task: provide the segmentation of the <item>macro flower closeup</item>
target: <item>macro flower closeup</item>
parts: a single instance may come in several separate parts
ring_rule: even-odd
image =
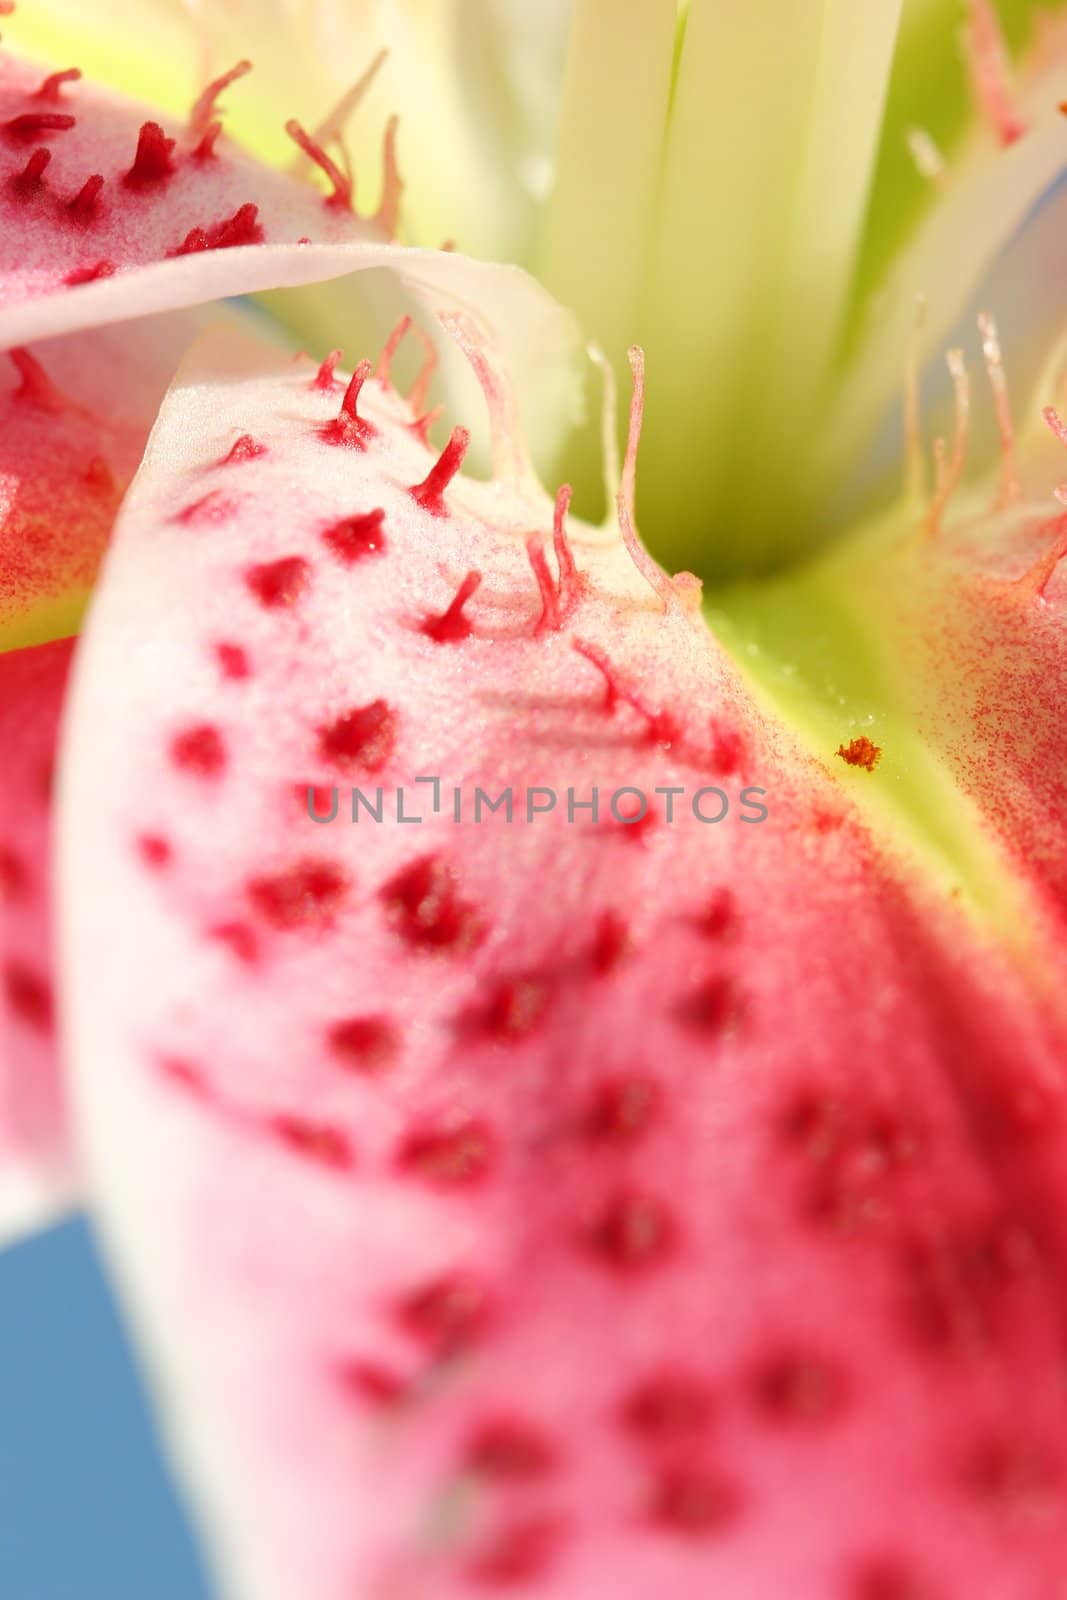
[[[0,2],[0,1235],[16,1240],[76,1207],[86,1210],[153,1397],[155,1420],[219,1600],[1061,1600],[1067,1572],[1067,5],[1017,0],[18,0]]]

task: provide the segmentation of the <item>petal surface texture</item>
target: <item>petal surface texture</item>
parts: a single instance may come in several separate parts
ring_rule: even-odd
[[[109,1248],[155,1372],[177,1455],[217,1560],[223,1594],[245,1600],[447,1600],[480,1595],[839,1600],[1048,1600],[1064,1572],[1064,1012],[1040,953],[984,936],[977,917],[878,848],[849,792],[763,712],[692,606],[693,591],[614,537],[576,524],[553,544],[553,508],[502,448],[490,484],[457,479],[462,433],[440,459],[421,444],[404,401],[372,377],[344,392],[305,370],[219,342],[203,349],[172,391],[125,506],[78,663],[61,778],[62,948],[78,1119]],[[473,814],[476,787],[497,801],[510,785],[516,811]],[[352,786],[384,815],[349,821]],[[599,788],[600,816],[567,808]]]

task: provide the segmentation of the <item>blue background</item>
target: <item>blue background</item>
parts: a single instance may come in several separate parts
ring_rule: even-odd
[[[84,1222],[73,1221],[0,1253],[0,1595],[5,1600],[211,1600],[211,1594],[155,1443],[141,1385]]]

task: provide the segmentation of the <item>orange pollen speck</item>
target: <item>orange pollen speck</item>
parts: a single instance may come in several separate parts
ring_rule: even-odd
[[[882,749],[865,736],[852,739],[848,746],[840,745],[836,754],[849,765],[855,767],[860,767],[870,772],[874,771],[882,754]]]

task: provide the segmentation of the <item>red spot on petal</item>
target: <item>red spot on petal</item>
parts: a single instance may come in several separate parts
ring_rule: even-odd
[[[655,1484],[650,1509],[653,1520],[665,1529],[686,1537],[701,1538],[721,1533],[735,1522],[741,1508],[741,1498],[735,1485],[716,1471],[702,1468],[676,1468],[665,1472]]]
[[[496,1533],[470,1565],[470,1576],[476,1583],[496,1587],[531,1584],[546,1575],[563,1536],[563,1526],[557,1518],[532,1518],[508,1525]]]
[[[169,865],[173,856],[173,850],[168,840],[160,835],[150,834],[141,834],[137,840],[138,852],[145,865],[157,870],[162,869]]]
[[[73,287],[101,280],[113,276],[116,270],[114,263],[105,258],[101,258],[94,263],[75,269],[66,275],[63,281],[65,285]]]
[[[679,1019],[697,1031],[722,1036],[733,1032],[744,1016],[744,1006],[732,979],[722,975],[712,975],[707,978],[686,997],[677,1010]]]
[[[252,879],[247,886],[248,897],[260,916],[275,928],[285,931],[308,925],[325,923],[339,907],[350,887],[346,875],[332,862],[308,858],[277,874]]]
[[[334,393],[340,386],[340,382],[335,376],[335,370],[342,356],[342,349],[333,349],[319,367],[315,376],[310,385],[312,389],[328,393]]]
[[[22,170],[10,179],[10,186],[15,193],[24,198],[28,198],[41,190],[43,175],[51,159],[51,151],[44,147],[40,147],[31,154]]]
[[[133,164],[123,178],[124,185],[136,189],[147,189],[166,182],[175,172],[174,153],[175,141],[165,135],[161,125],[147,120],[139,131],[138,142]]]
[[[250,677],[250,667],[246,651],[239,645],[224,641],[215,645],[215,654],[223,675],[230,680],[242,680]]]
[[[383,1015],[368,1015],[347,1018],[332,1024],[328,1033],[328,1043],[333,1054],[346,1069],[364,1072],[376,1072],[391,1066],[401,1046],[399,1034],[393,1023]]]
[[[172,519],[175,523],[185,526],[208,526],[217,525],[229,519],[236,509],[236,502],[222,491],[216,489],[206,493],[179,510]]]
[[[231,922],[218,925],[210,930],[211,937],[228,948],[235,957],[245,965],[252,966],[257,962],[259,955],[259,940],[254,930],[243,922]]]
[[[28,142],[56,132],[68,131],[76,125],[75,117],[68,114],[40,112],[32,112],[19,115],[0,125],[0,129],[11,142]]]
[[[102,174],[96,173],[89,176],[68,203],[68,212],[75,221],[83,225],[88,225],[97,214],[100,194],[104,186],[104,178]]]
[[[36,98],[53,103],[59,103],[61,99],[61,89],[64,84],[79,81],[82,76],[81,70],[75,67],[50,73],[43,81],[35,93]]]
[[[421,1129],[409,1135],[402,1143],[397,1153],[397,1161],[400,1168],[432,1184],[444,1187],[462,1186],[481,1181],[489,1171],[493,1158],[493,1140],[488,1126],[478,1119],[467,1119],[450,1126]]]
[[[544,980],[534,977],[505,978],[495,984],[480,1015],[480,1020],[485,1031],[500,1039],[515,1040],[527,1037],[537,1029],[544,1019],[552,998],[552,989]]]
[[[0,896],[7,900],[12,900],[22,897],[27,892],[29,879],[24,863],[14,850],[7,846],[0,846]]]
[[[812,1425],[830,1420],[840,1413],[846,1398],[846,1385],[839,1369],[820,1357],[789,1351],[772,1359],[755,1374],[753,1381],[753,1397],[760,1411],[770,1420],[781,1424]]]
[[[245,571],[245,583],[262,605],[269,609],[280,609],[292,606],[308,587],[311,569],[308,562],[298,555],[252,566]]]
[[[848,1595],[848,1600],[934,1600],[934,1591],[917,1576],[912,1566],[901,1558],[887,1555],[865,1560],[856,1571]]]
[[[635,1191],[625,1191],[613,1196],[586,1232],[586,1242],[590,1250],[611,1268],[622,1273],[639,1273],[662,1265],[672,1252],[677,1236],[672,1212],[658,1198]]]
[[[418,859],[393,877],[380,892],[390,923],[406,942],[418,947],[464,953],[478,943],[485,933],[484,924],[476,907],[461,897],[454,871],[441,857],[432,855]]]
[[[412,1293],[397,1306],[396,1313],[400,1325],[435,1356],[441,1358],[457,1354],[475,1344],[484,1335],[490,1316],[490,1304],[486,1289],[478,1279],[466,1274],[455,1273],[436,1279]]]
[[[30,1028],[43,1033],[51,1032],[53,1016],[53,1001],[51,988],[46,980],[30,967],[18,960],[11,960],[5,966],[3,976],[5,996],[11,1011]]]
[[[631,949],[632,942],[627,922],[617,911],[609,910],[601,913],[596,925],[590,957],[593,970],[599,975],[607,975],[619,966]]]
[[[272,1132],[287,1148],[312,1161],[337,1170],[348,1170],[352,1165],[352,1151],[347,1137],[339,1130],[331,1125],[312,1121],[294,1115],[279,1115],[272,1118],[269,1125]]]
[[[486,1477],[499,1480],[520,1482],[545,1477],[556,1466],[556,1451],[543,1432],[525,1420],[514,1416],[500,1416],[487,1419],[475,1431],[466,1449],[465,1460],[469,1469]]]
[[[236,464],[259,458],[268,453],[267,446],[261,443],[248,434],[243,434],[238,437],[225,455],[220,460],[219,465]]]
[[[595,1089],[584,1122],[584,1130],[592,1140],[623,1144],[632,1142],[644,1135],[655,1120],[660,1105],[660,1090],[656,1082],[644,1076],[635,1074],[603,1080]]]
[[[204,723],[189,727],[174,737],[170,747],[171,759],[178,768],[200,777],[213,778],[221,774],[225,768],[227,760],[226,748],[220,732],[214,725]]]
[[[206,227],[195,227],[189,231],[181,243],[169,254],[175,257],[207,251],[261,243],[265,236],[258,218],[258,206],[249,202],[240,206],[234,214]]]
[[[621,1414],[623,1422],[635,1434],[651,1443],[675,1442],[701,1432],[706,1428],[713,1414],[712,1396],[707,1385],[698,1379],[680,1373],[661,1373],[644,1380],[626,1397]]]
[[[395,749],[397,733],[397,717],[385,700],[379,699],[361,707],[354,708],[318,730],[318,749],[323,759],[334,763],[343,769],[358,767],[369,772],[378,772],[390,761]]]
[[[720,888],[714,892],[706,906],[696,919],[696,924],[699,932],[710,940],[720,940],[731,936],[737,929],[737,917],[736,904],[732,892],[726,888]]]
[[[383,529],[384,513],[383,509],[375,509],[369,512],[341,519],[323,531],[322,537],[329,549],[341,562],[350,565],[369,556],[383,554],[386,548],[386,541]]]
[[[319,437],[328,444],[364,450],[377,434],[377,428],[358,413],[358,400],[363,387],[372,370],[371,361],[362,361],[355,370],[346,389],[338,416],[334,419],[318,428]]]
[[[464,608],[482,582],[482,573],[473,570],[466,575],[449,607],[442,614],[424,617],[420,630],[439,644],[459,642],[469,637],[473,630]]]
[[[341,1381],[351,1394],[377,1408],[388,1409],[395,1406],[404,1399],[409,1387],[405,1380],[378,1363],[357,1359],[344,1363],[340,1370]]]
[[[445,492],[459,471],[470,443],[470,432],[462,427],[455,427],[440,457],[422,482],[411,488],[410,492],[414,500],[432,516],[441,517],[449,514],[444,499]]]

